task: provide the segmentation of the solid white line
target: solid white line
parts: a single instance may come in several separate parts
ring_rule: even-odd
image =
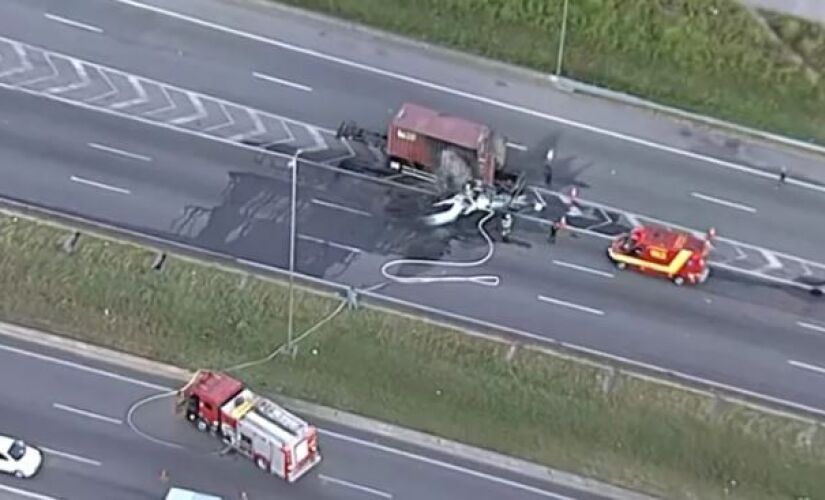
[[[612,278],[615,276],[611,273],[579,265],[558,260],[553,260],[553,263],[561,267],[577,270],[588,273],[605,277]]]
[[[313,88],[309,86],[286,80],[262,73],[254,72],[253,76],[260,79],[268,81],[285,86],[308,92],[312,92]]]
[[[788,363],[793,366],[825,375],[825,368],[818,366],[805,363],[793,360],[789,360]]]
[[[408,452],[324,429],[319,429],[322,434],[337,439],[431,465],[525,491],[556,500],[574,500],[574,499],[500,477],[424,456]],[[155,384],[104,370],[22,349],[0,344],[0,349],[20,355],[98,375],[107,378],[139,386],[167,392],[173,389],[172,388]],[[40,446],[44,450],[56,455],[99,466],[100,462]]]
[[[323,245],[327,245],[336,248],[353,253],[360,253],[364,252],[361,249],[354,247],[319,238],[311,236],[304,234],[299,234],[297,238],[304,240]]]
[[[106,416],[89,411],[73,407],[59,403],[53,403],[53,407],[60,410],[79,415],[115,424],[122,424],[122,420]]]
[[[596,315],[605,315],[604,311],[570,302],[565,301],[541,295],[536,298],[541,301],[569,308]]]
[[[88,147],[102,151],[108,152],[133,159],[149,162],[153,160],[151,157],[134,153],[119,149],[108,146],[103,145],[96,143],[88,143]]]
[[[168,387],[117,374],[113,372],[88,366],[83,364],[70,361],[11,346],[0,344],[0,351],[4,351],[26,357],[57,365],[124,382],[150,389],[165,391],[171,390]]]
[[[3,491],[15,494],[22,497],[29,498],[36,500],[58,500],[57,498],[26,490],[0,484],[0,491]]]
[[[488,481],[556,500],[573,500],[575,499],[514,481],[468,468],[421,455],[394,448],[329,430],[319,430],[323,435],[344,441],[423,463]]]
[[[318,205],[334,209],[368,217],[372,217],[372,215],[368,212],[348,207],[343,205],[314,198],[311,202]]]
[[[214,30],[255,41],[315,58],[320,59],[389,78],[515,112],[577,128],[605,136],[709,163],[743,173],[747,173],[759,177],[773,180],[777,178],[776,174],[670,146],[637,137],[564,118],[469,92],[456,89],[429,81],[375,67],[362,63],[255,34],[189,15],[134,0],[113,0],[116,2],[170,17]],[[787,183],[824,193],[825,187],[796,179],[788,179]]]
[[[797,325],[801,327],[823,333],[825,333],[825,326],[799,321],[798,320]]]
[[[75,182],[95,187],[102,189],[120,193],[123,194],[130,194],[129,190],[94,181],[74,176],[71,176],[70,179]]]
[[[684,383],[695,383],[750,399],[758,400],[755,405],[769,403],[825,417],[825,409],[770,395],[672,369],[572,343],[563,343],[563,345],[574,352],[620,363],[639,369],[643,369],[667,377],[673,377]],[[534,340],[540,343],[555,342],[555,339],[520,329],[464,315],[377,293],[370,293],[385,301],[430,314],[434,314],[444,317]],[[0,344],[0,351],[5,351],[108,378],[130,384],[165,392],[173,391],[172,387],[160,385],[108,371],[22,349]],[[284,270],[237,258],[237,262],[277,271]],[[74,352],[71,347],[57,347],[63,351]],[[363,442],[362,445],[368,446],[372,443]],[[189,250],[200,250],[192,246]],[[342,440],[347,436],[339,435]],[[322,429],[320,432],[331,433]]]
[[[700,193],[696,192],[692,192],[691,195],[696,198],[728,207],[745,211],[752,213],[754,213],[758,210],[754,208],[747,205],[725,200]]]
[[[527,147],[518,143],[508,142],[507,141],[506,146],[520,151],[527,151],[528,149]]]
[[[78,455],[42,446],[39,446],[42,450],[54,455],[59,456],[66,459],[75,461],[89,465],[96,466],[100,466],[103,464],[99,461],[91,459]]]
[[[372,488],[348,481],[321,474],[317,476],[322,480],[367,493],[389,499],[393,498],[392,495],[383,491]]]
[[[103,33],[102,29],[98,27],[76,21],[49,13],[45,13],[44,16],[49,19],[57,22],[77,28],[97,33]]]

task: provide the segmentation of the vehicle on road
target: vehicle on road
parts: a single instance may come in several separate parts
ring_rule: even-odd
[[[370,131],[360,127],[354,121],[344,121],[339,125],[336,137],[366,144],[379,152],[384,162],[379,167],[389,172],[408,171],[415,175],[434,181],[441,194],[456,194],[470,181],[479,180],[485,186],[505,185],[509,186],[516,182],[518,174],[507,171],[507,139],[489,126],[408,102],[402,105],[389,123],[386,133]]]
[[[176,402],[176,412],[183,410],[187,419],[203,432],[208,431],[218,436],[232,449],[254,461],[260,469],[282,478],[291,483],[297,480],[321,461],[316,428],[272,401],[253,392],[240,381],[223,373],[200,369],[185,386],[179,390]]]
[[[710,240],[715,233],[712,228],[704,240],[688,232],[677,230],[657,225],[643,225],[615,238],[607,250],[608,258],[620,269],[630,268],[646,274],[665,276],[677,285],[703,283],[709,275],[707,259],[711,249]]]
[[[171,487],[164,499],[165,500],[223,500],[221,497],[214,495],[202,493],[187,489],[176,487]]]
[[[507,167],[507,139],[489,126],[460,117],[437,111],[421,105],[407,102],[402,105],[389,123],[386,133],[370,131],[360,127],[353,121],[342,121],[336,133],[337,137],[367,145],[381,160],[375,165],[366,165],[367,170],[389,173],[405,172],[413,177],[435,184],[439,199],[432,207],[433,213],[425,216],[426,224],[437,226],[454,222],[459,218],[477,211],[493,211],[507,218],[529,207],[540,212],[546,204],[534,189],[531,196],[526,193],[526,178],[523,172],[510,171]],[[548,152],[548,160],[553,155]]]
[[[431,212],[424,217],[425,224],[432,226],[439,226],[454,222],[461,217],[467,216],[478,211],[499,213],[506,217],[512,217],[512,214],[521,212],[529,209],[538,212],[542,211],[546,205],[540,194],[534,188],[532,197],[526,193],[527,188],[525,179],[522,175],[514,184],[512,188],[508,189],[497,187],[486,186],[477,181],[466,183],[461,192],[435,202],[431,208]]]
[[[43,456],[42,452],[38,449],[26,443],[22,440],[6,436],[0,436],[0,472],[13,475],[18,478],[29,478],[34,476],[39,470],[42,464]]]

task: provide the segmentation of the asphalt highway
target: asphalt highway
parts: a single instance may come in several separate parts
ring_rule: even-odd
[[[479,259],[487,249],[470,219],[456,229],[427,230],[408,215],[421,210],[420,194],[328,170],[307,167],[300,170],[297,269],[308,274],[364,288],[384,283],[381,293],[459,314],[529,331],[535,334],[677,369],[814,406],[825,405],[816,383],[822,375],[788,364],[791,360],[814,364],[825,357],[825,340],[816,332],[803,331],[795,324],[800,318],[825,325],[825,315],[815,298],[765,286],[746,286],[739,277],[720,275],[699,290],[679,289],[661,281],[630,274],[615,274],[603,257],[604,242],[590,237],[563,237],[551,248],[538,228],[525,223],[513,244],[497,244],[492,260],[473,270],[400,266],[389,271],[403,275],[424,276],[491,274],[500,276],[503,284],[495,289],[467,283],[396,284],[380,273],[380,266],[392,258],[406,257],[458,261]],[[253,152],[36,98],[0,90],[0,110],[9,123],[0,123],[4,184],[0,193],[82,216],[108,222],[267,265],[286,267],[288,254],[289,174],[282,166],[259,164]],[[115,146],[152,159],[148,163],[89,147],[89,143]],[[40,144],[25,140],[48,128],[52,140]],[[490,224],[490,233],[496,236],[495,224]]]
[[[528,151],[511,150],[514,165],[534,172],[534,179],[539,180],[542,155],[553,144],[560,155],[556,183],[583,185],[583,196],[632,211],[698,228],[712,227],[729,237],[815,260],[820,259],[825,240],[817,214],[822,208],[824,193],[792,187],[778,191],[775,182],[678,155],[474,101],[342,65],[141,10],[109,0],[97,0],[71,6],[54,1],[10,2],[0,28],[6,36],[144,76],[332,129],[343,119],[352,119],[381,131],[390,115],[403,101],[410,100],[492,124]],[[782,165],[795,169],[796,159],[788,155],[766,153],[734,140],[727,140],[683,126],[669,133],[668,142],[682,142],[686,151],[730,159],[774,171]],[[56,23],[43,12],[87,23],[104,31],[99,34]],[[264,18],[271,23],[268,32],[282,38],[282,24],[300,24],[272,13]],[[252,7],[230,10],[243,26],[262,15]],[[370,63],[406,70],[400,61],[390,60],[379,50]],[[316,25],[305,23],[304,38],[290,32],[301,43],[317,40]],[[153,3],[187,13],[188,3],[159,1]],[[430,79],[440,76],[436,69],[419,68],[415,76]],[[202,15],[203,3],[191,3],[195,15]],[[613,111],[625,119],[632,112],[618,107]],[[453,66],[451,71],[463,76],[463,66]],[[645,132],[662,134],[652,123]],[[805,238],[799,238],[799,228],[809,228]],[[805,164],[798,167],[809,173],[811,165]],[[334,49],[338,44],[328,43],[325,49]]]
[[[719,164],[729,159],[768,171],[781,163],[814,179],[816,161],[757,144],[736,143],[624,109],[552,94],[557,109],[591,120],[601,132],[426,87],[110,1],[98,0],[76,5],[46,0],[5,2],[0,11],[0,32],[2,36],[330,129],[346,118],[380,128],[402,100],[413,100],[495,124],[522,147],[513,149],[514,162],[534,170],[545,148],[555,144],[560,154],[558,185],[579,184],[588,198],[665,220],[700,228],[712,225],[727,236],[817,261],[825,240],[820,219],[825,193],[788,184],[777,189],[776,181]],[[523,244],[497,245],[492,260],[463,273],[500,275],[502,285],[490,288],[468,283],[385,284],[381,293],[463,316],[522,330],[538,338],[563,341],[825,410],[825,397],[820,390],[825,364],[825,316],[821,302],[807,295],[720,272],[701,289],[678,289],[662,281],[614,271],[606,265],[603,240],[563,238],[550,248],[539,231],[527,223],[516,236]],[[277,267],[286,265],[289,199],[288,172],[277,164],[261,163],[254,152],[214,141],[13,90],[0,90],[0,168],[4,179],[1,194]],[[420,195],[320,169],[301,169],[298,264],[302,272],[362,287],[388,282],[378,270],[388,259],[402,257],[456,260],[479,258],[486,250],[471,226],[434,232],[416,225],[407,215],[421,207]],[[317,35],[318,26],[227,4],[199,3],[198,15],[232,12],[221,18],[255,31],[264,21],[283,28],[281,35],[315,44],[344,36],[339,33]],[[487,80],[470,80],[479,70],[454,64],[454,77],[477,92],[489,90]],[[373,49],[375,61],[389,66],[401,64],[396,47],[391,55]],[[630,134],[643,134],[683,153],[625,139]],[[409,69],[436,79],[437,71],[420,65],[419,55],[409,57]],[[509,94],[530,85],[509,80],[494,92]],[[367,57],[362,40],[348,46],[353,55]],[[54,15],[87,24],[82,29],[54,19]],[[431,276],[453,273],[450,269],[416,270]],[[255,72],[285,80],[288,84],[254,76]],[[619,135],[604,134],[604,127],[618,127]],[[330,44],[329,51],[345,50],[345,44]],[[173,2],[181,10],[192,6],[191,2]]]
[[[574,500],[595,500],[601,497],[534,480],[418,448],[330,422],[312,420],[321,428],[322,464],[293,485],[265,475],[243,457],[219,454],[221,446],[208,436],[199,433],[172,411],[172,397],[158,398],[139,405],[128,420],[129,409],[149,397],[166,392],[180,383],[98,363],[66,353],[5,338],[0,342],[0,372],[5,380],[26,380],[26,384],[4,384],[0,406],[3,416],[1,433],[17,436],[45,450],[45,465],[35,478],[23,480],[0,476],[0,496],[5,495],[4,486],[66,500],[104,498],[123,500],[160,499],[171,485],[223,496],[227,500],[239,498],[245,491],[249,500],[280,498],[294,500],[310,499],[361,500],[431,498],[435,499],[474,498],[495,500],[500,498]],[[19,493],[9,498],[27,498]]]

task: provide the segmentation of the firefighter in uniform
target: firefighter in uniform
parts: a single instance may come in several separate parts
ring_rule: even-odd
[[[545,184],[548,186],[550,186],[552,182],[553,171],[552,164],[555,154],[554,149],[550,148],[548,151],[545,158],[544,170]]]
[[[556,243],[556,238],[559,230],[561,226],[561,220],[557,221],[552,221],[550,228],[550,231],[548,239],[549,243],[554,244]]]
[[[501,235],[504,242],[509,242],[509,236],[512,231],[513,221],[512,215],[510,213],[506,213],[502,216],[501,223]]]

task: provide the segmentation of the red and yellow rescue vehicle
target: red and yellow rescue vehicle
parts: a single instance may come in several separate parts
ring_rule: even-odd
[[[225,374],[200,369],[194,376],[191,381],[179,391],[175,409],[184,411],[186,418],[201,431],[209,431],[223,439],[225,443],[256,463],[262,470],[280,477],[291,483],[297,480],[321,461],[316,428],[272,401],[254,393],[241,382]]]
[[[716,232],[711,228],[704,240],[690,233],[655,225],[646,225],[635,228],[628,233],[621,235],[614,240],[607,251],[609,259],[620,269],[630,268],[646,274],[665,276],[677,285],[702,283],[708,278],[709,270],[707,260],[711,247],[710,241]]]

